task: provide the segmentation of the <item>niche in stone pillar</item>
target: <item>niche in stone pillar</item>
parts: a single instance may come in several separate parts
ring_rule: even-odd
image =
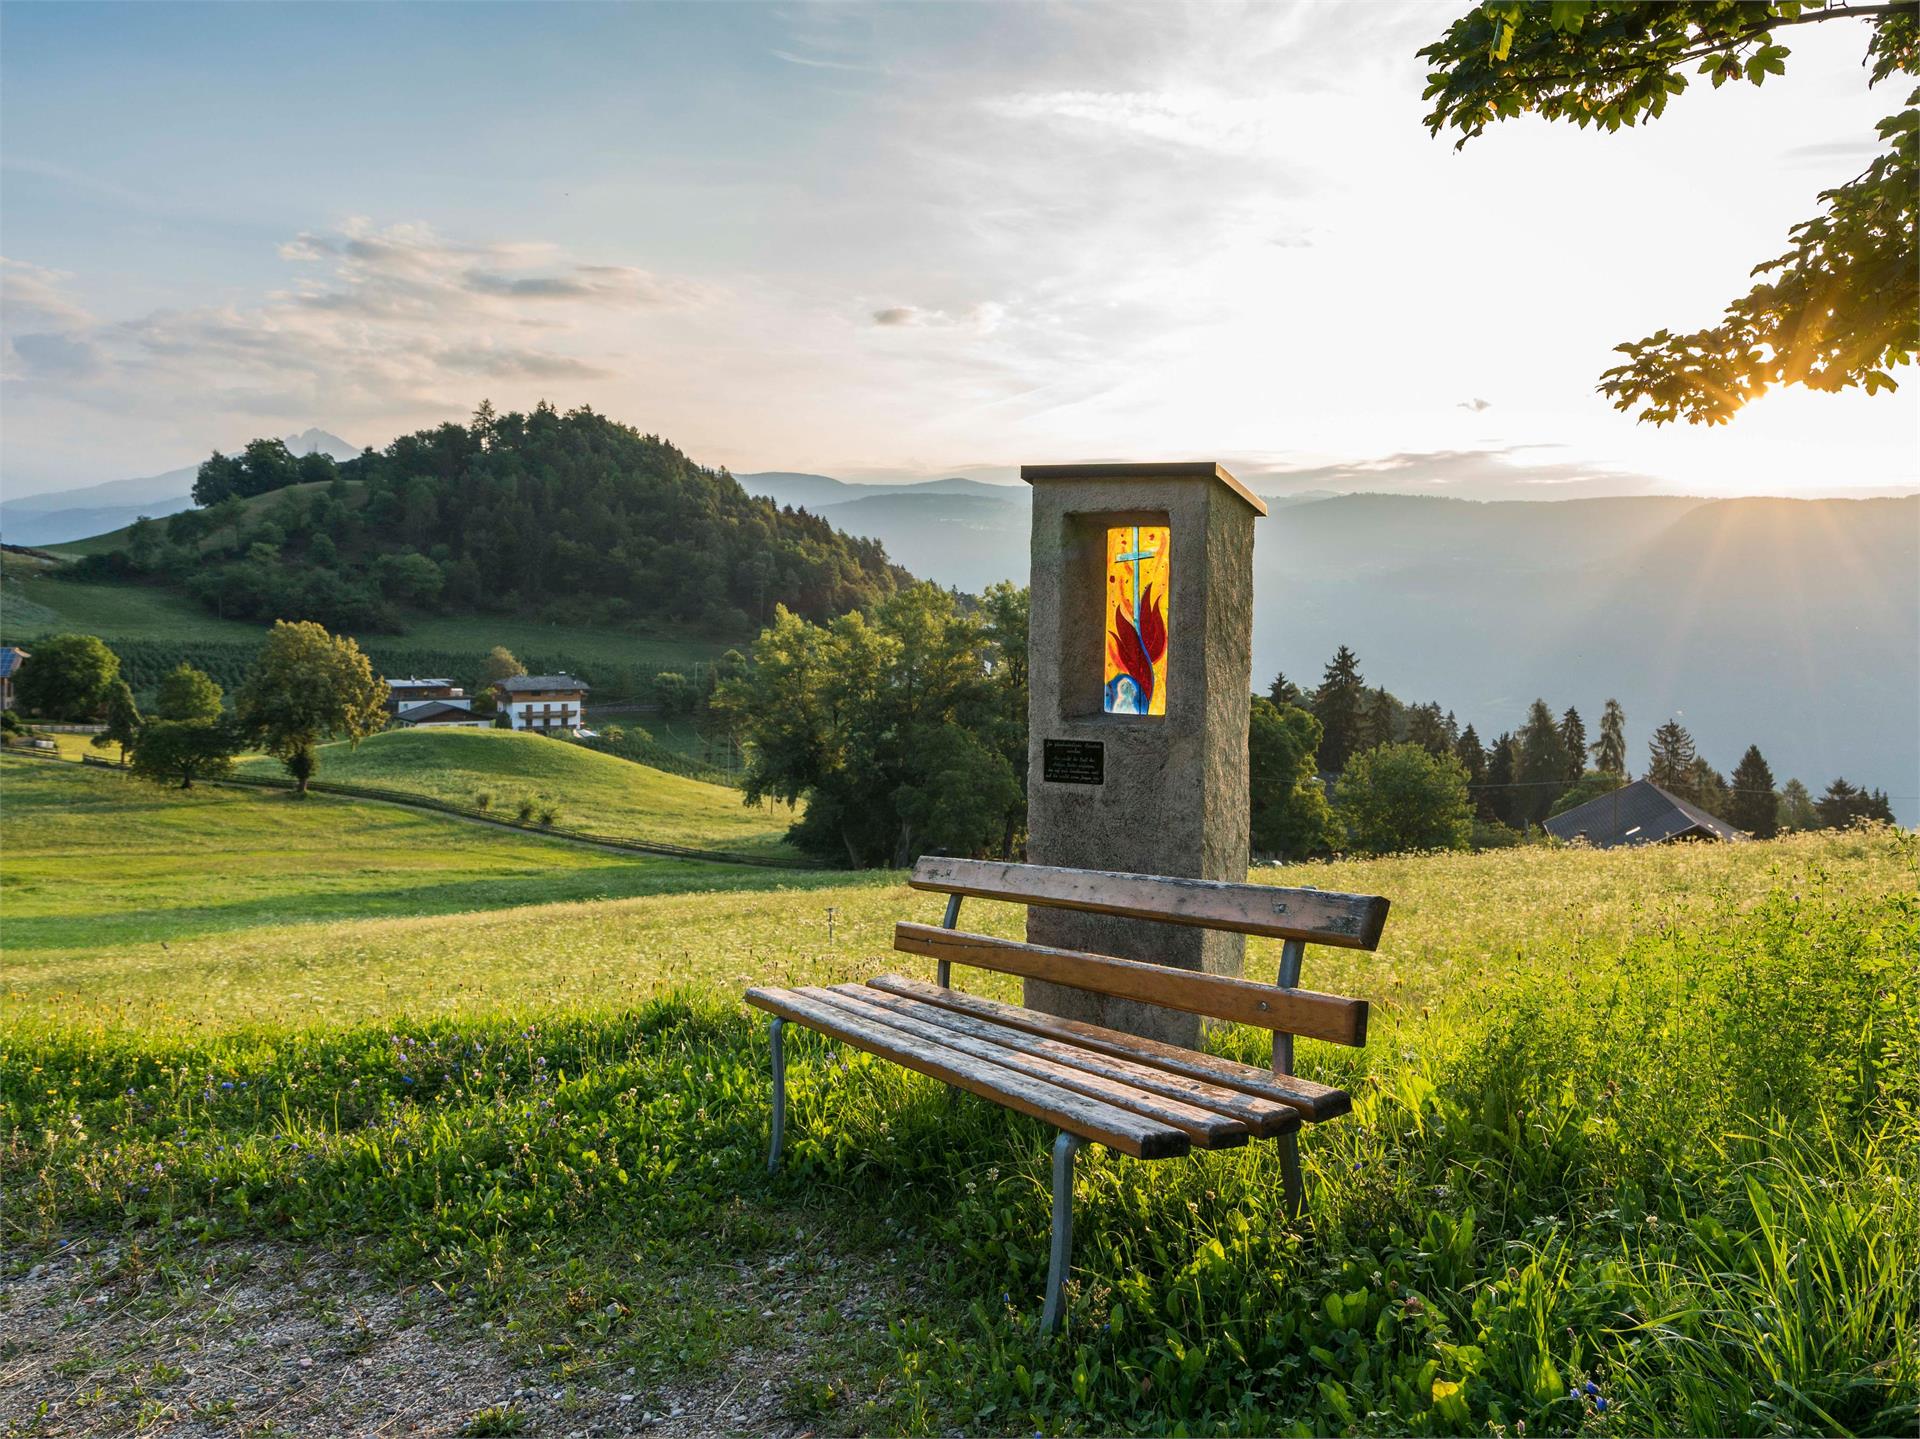
[[[1170,526],[1131,524],[1107,528],[1103,707],[1106,714],[1137,716],[1166,715],[1169,629]]]

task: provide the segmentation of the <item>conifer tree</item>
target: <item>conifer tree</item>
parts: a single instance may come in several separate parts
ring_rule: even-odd
[[[1811,830],[1819,826],[1819,816],[1809,791],[1801,780],[1793,777],[1781,789],[1777,814],[1779,831],[1792,832]]]
[[[1366,695],[1356,656],[1347,646],[1341,645],[1326,667],[1321,684],[1313,696],[1311,710],[1322,726],[1322,738],[1318,753],[1318,766],[1321,773],[1336,773],[1343,769],[1362,739],[1363,705]]]
[[[1733,825],[1759,839],[1771,838],[1777,833],[1779,801],[1774,789],[1774,776],[1756,745],[1750,745],[1733,771],[1727,817]]]
[[[1515,754],[1516,744],[1511,733],[1502,733],[1488,749],[1485,781],[1490,817],[1503,824],[1516,825],[1518,810],[1515,797],[1522,792],[1513,788],[1516,772]]]
[[[1569,706],[1561,718],[1559,732],[1562,745],[1566,753],[1566,777],[1569,783],[1577,781],[1583,772],[1587,753],[1586,727],[1576,707]]]
[[[1488,776],[1488,758],[1474,727],[1469,723],[1454,742],[1453,752],[1467,774],[1470,795],[1473,799],[1476,817],[1483,820],[1495,819],[1490,793],[1485,787]]]
[[[1697,757],[1694,741],[1688,731],[1675,720],[1670,719],[1655,731],[1649,743],[1649,765],[1646,778],[1679,797],[1692,800],[1691,790],[1694,763]]]
[[[1627,750],[1624,731],[1625,721],[1624,710],[1617,700],[1611,698],[1606,701],[1600,728],[1600,738],[1591,745],[1596,769],[1627,779]]]
[[[1689,792],[1681,796],[1717,818],[1728,819],[1730,796],[1728,781],[1708,761],[1696,755],[1688,775]]]
[[[1560,731],[1544,699],[1536,699],[1530,707],[1528,717],[1519,737],[1519,754],[1516,778],[1520,786],[1513,811],[1527,823],[1537,823],[1548,815],[1567,783],[1568,758],[1562,743]]]
[[[1407,742],[1415,744],[1437,756],[1452,753],[1453,737],[1447,732],[1451,716],[1444,716],[1438,703],[1430,702],[1410,707],[1407,711]]]
[[[1309,707],[1310,699],[1282,672],[1277,671],[1267,693],[1268,700],[1276,706]]]

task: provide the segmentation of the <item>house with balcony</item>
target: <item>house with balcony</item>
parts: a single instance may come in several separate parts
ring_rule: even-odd
[[[510,728],[547,733],[571,733],[585,724],[584,703],[590,687],[584,680],[565,674],[552,675],[520,675],[497,681],[493,686],[497,712],[507,717]]]

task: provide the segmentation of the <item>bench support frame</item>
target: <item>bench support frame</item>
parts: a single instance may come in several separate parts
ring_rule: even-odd
[[[770,1146],[767,1167],[770,1174],[778,1170],[782,1154],[785,1122],[786,1098],[784,1045],[784,1031],[786,1020],[775,1016],[769,1023],[770,1038],[772,1079],[772,1102],[770,1126]]]
[[[1285,1209],[1290,1218],[1298,1218],[1304,1207],[1304,1190],[1299,1151],[1299,1133],[1297,1129],[1279,1137]],[[1305,950],[1304,941],[1288,940],[1283,945],[1276,983],[1278,988],[1291,989],[1298,986]],[[1290,1076],[1293,1072],[1294,1035],[1275,1030],[1272,1043],[1273,1071],[1278,1076]]]
[[[1043,1334],[1056,1333],[1064,1316],[1064,1287],[1070,1266],[1073,1218],[1072,1209],[1075,1154],[1084,1141],[1075,1135],[1061,1130],[1057,1135],[1053,1148],[1053,1210],[1049,1270],[1041,1328]]]

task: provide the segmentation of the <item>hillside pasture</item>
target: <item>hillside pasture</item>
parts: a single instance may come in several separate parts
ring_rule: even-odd
[[[199,644],[259,646],[268,626],[250,621],[222,619],[186,595],[161,586],[129,580],[76,581],[55,577],[59,562],[10,553],[0,557],[0,641],[26,642],[45,634],[70,631],[94,634],[105,640],[165,641],[185,646]],[[613,628],[583,624],[548,623],[520,615],[444,615],[409,613],[399,634],[359,636],[367,646],[484,655],[497,644],[520,656],[563,655],[576,662],[693,673],[698,665],[711,664],[730,648],[745,649],[751,635],[707,635],[685,629],[653,627]],[[80,555],[99,549],[99,540],[47,547],[48,553]]]
[[[431,955],[385,956],[369,969],[366,956],[336,950],[337,923],[423,922],[432,915],[517,914],[522,907],[769,883],[766,875],[743,867],[629,855],[385,805],[198,786],[191,792],[159,788],[117,772],[8,756],[0,758],[0,811],[4,812],[5,859],[0,866],[0,905],[4,910],[4,989],[9,1010],[46,1003],[61,1013],[82,996],[112,990],[120,999],[173,1013],[205,1003],[210,1021],[258,975],[289,963],[316,978],[284,1015],[343,1012],[320,978],[335,960],[358,969],[360,986],[382,993]],[[503,965],[523,964],[523,953],[510,947],[497,955]]]
[[[525,732],[485,729],[419,729],[384,732],[355,747],[344,742],[321,746],[319,779],[418,794],[471,807],[484,795],[488,811],[510,818],[523,799],[554,810],[556,823],[600,835],[768,857],[802,859],[783,839],[794,815],[786,805],[743,805],[740,791],[665,772],[563,740]],[[241,761],[242,774],[280,774],[278,763],[262,755]]]
[[[1377,955],[1309,952],[1306,984],[1376,1001],[1366,1050],[1302,1044],[1302,1071],[1355,1092],[1355,1114],[1306,1133],[1309,1215],[1287,1223],[1269,1145],[1152,1166],[1092,1149],[1082,1159],[1070,1325],[1052,1344],[1034,1334],[1046,1250],[1046,1133],[1040,1126],[810,1035],[794,1036],[789,1168],[771,1180],[762,1169],[768,1087],[764,1027],[738,1003],[746,983],[830,981],[931,966],[884,950],[891,921],[939,910],[891,877],[755,876],[760,887],[556,903],[533,908],[202,931],[162,951],[145,940],[111,944],[114,964],[88,964],[77,910],[73,946],[24,982],[10,949],[0,1051],[7,1245],[29,1253],[126,1225],[147,1258],[192,1272],[198,1247],[239,1241],[370,1254],[396,1282],[432,1284],[546,1394],[614,1382],[659,1415],[701,1383],[726,1396],[777,1355],[776,1422],[823,1431],[1140,1432],[1652,1433],[1912,1432],[1920,1390],[1919,929],[1913,837],[1884,829],[1752,845],[1613,852],[1531,850],[1296,867],[1257,878],[1389,894],[1395,905]],[[1018,909],[969,901],[967,926],[1016,934]],[[1223,1030],[1217,1049],[1258,1060],[1262,1036]],[[82,850],[65,856],[68,881],[84,885],[103,866]],[[1255,940],[1248,972],[1269,973],[1277,947]],[[1007,995],[1007,981],[961,970],[966,987]]]

